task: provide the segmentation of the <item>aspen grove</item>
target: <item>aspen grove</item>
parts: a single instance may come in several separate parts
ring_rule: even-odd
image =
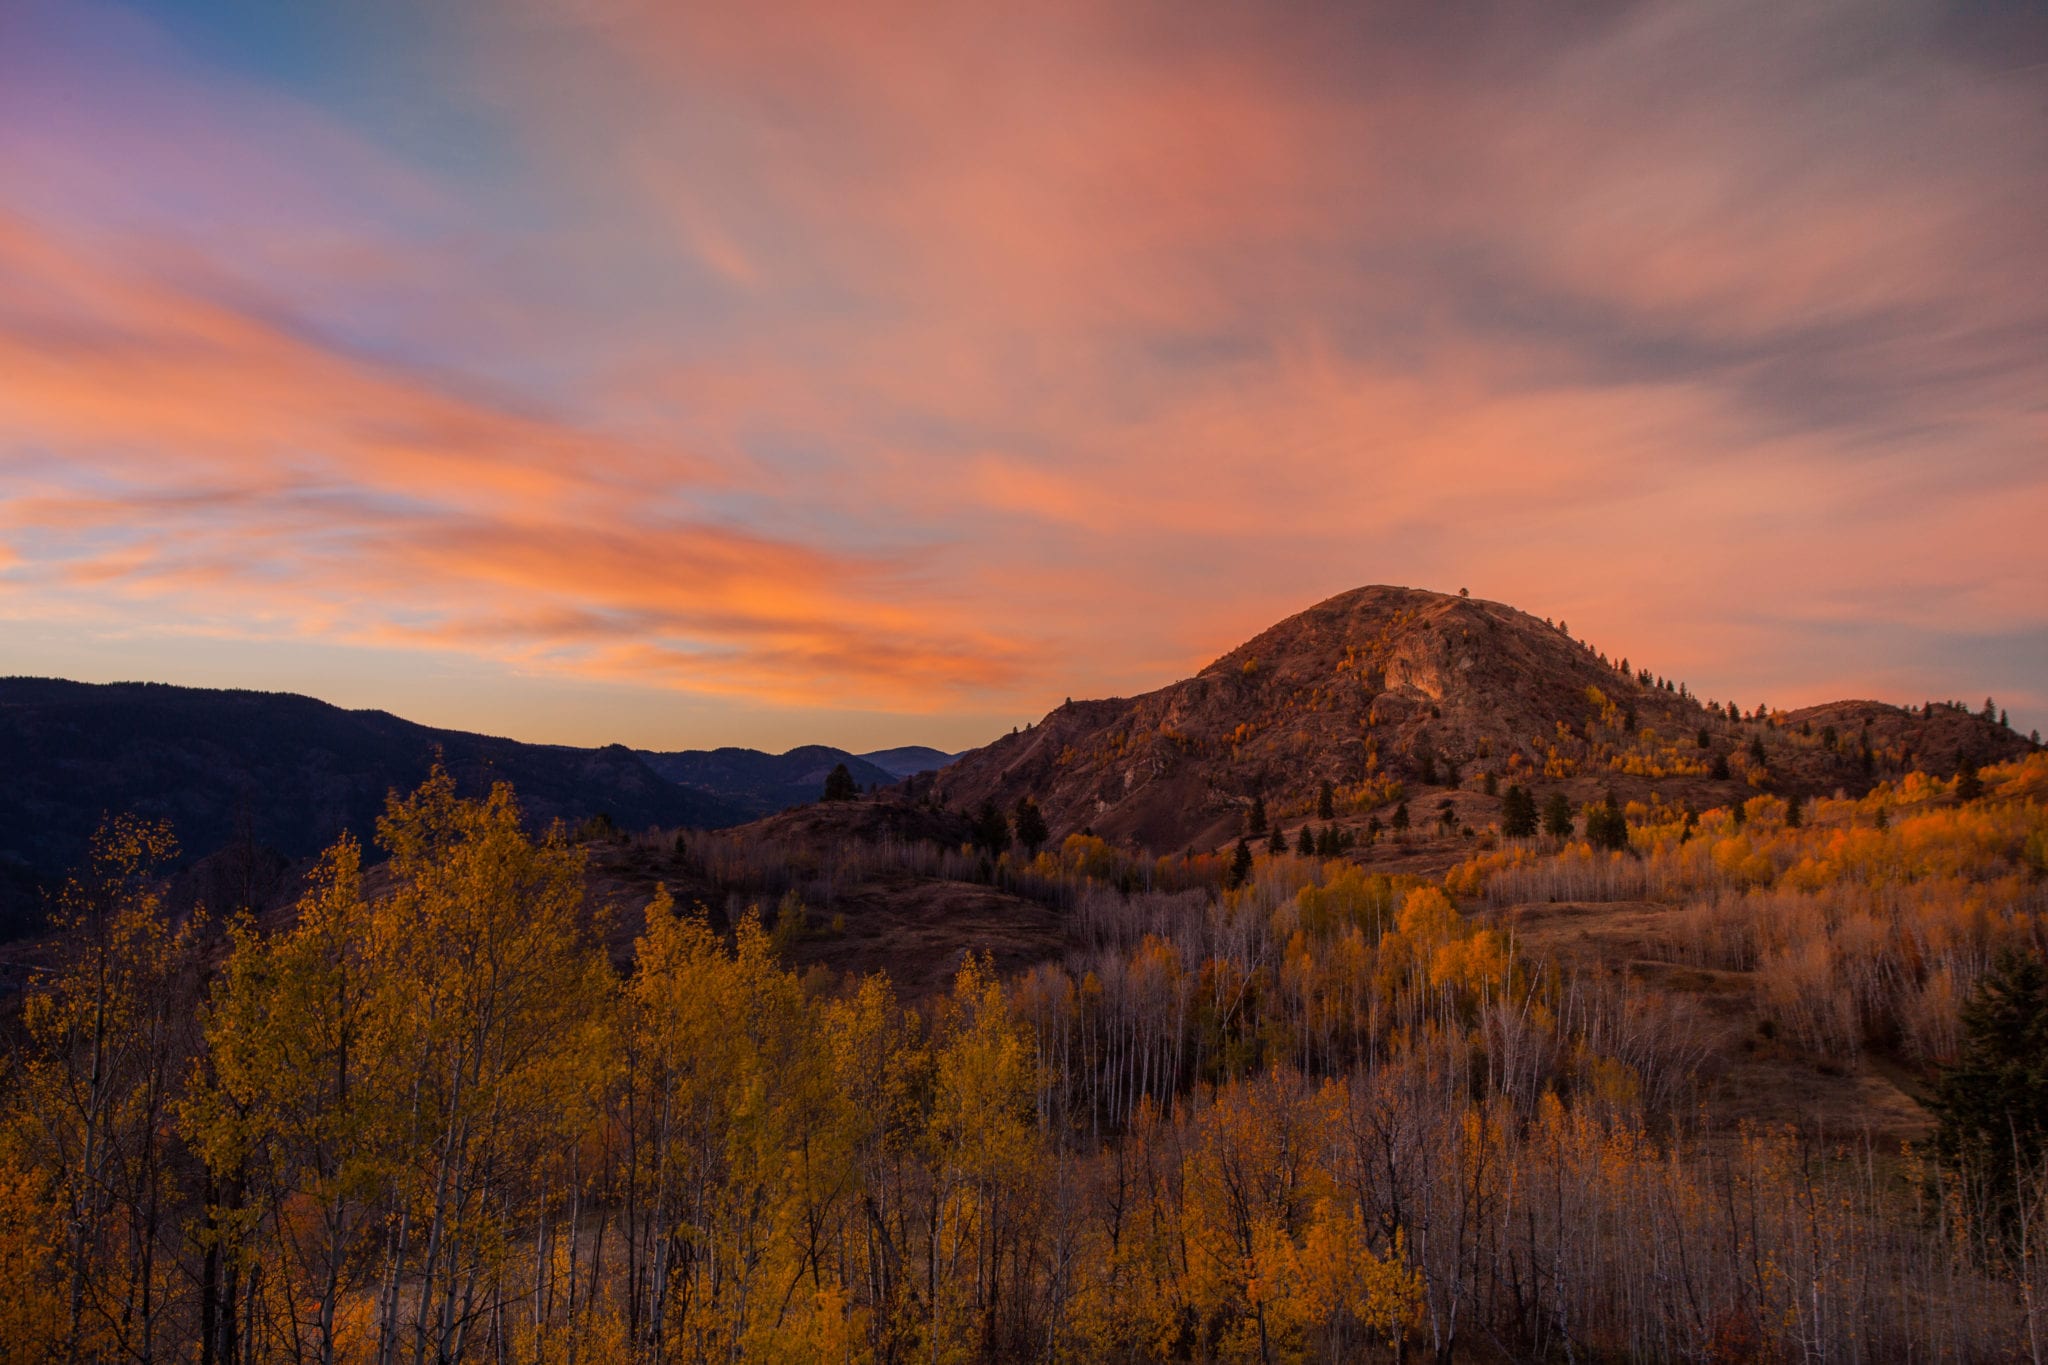
[[[1631,808],[1619,849],[1516,825],[1441,878],[1398,877],[1263,841],[1239,886],[1215,856],[1146,861],[1081,834],[1031,853],[872,847],[858,857],[952,860],[1057,903],[1076,947],[1007,978],[973,955],[939,998],[900,999],[888,976],[796,971],[777,925],[801,919],[806,885],[769,850],[697,833],[684,842],[782,897],[720,929],[701,908],[655,894],[626,961],[606,952],[574,839],[527,832],[511,789],[465,799],[444,772],[387,805],[374,869],[351,839],[331,847],[290,916],[172,914],[159,887],[170,831],[115,819],[56,905],[56,958],[27,982],[0,1088],[0,1358],[10,1361],[269,1362],[637,1361],[2038,1360],[2048,1351],[2040,1136],[1941,1152],[1852,1133],[1716,1122],[1702,1105],[1706,1045],[1698,1006],[1623,973],[1575,971],[1521,947],[1502,908],[1520,901],[1638,899],[1669,915],[1698,968],[1755,973],[1774,1027],[1816,1055],[1847,1065],[1876,1048],[1933,1077],[1974,1055],[1969,1009],[2002,956],[2048,950],[2048,755],[1974,774],[1978,795],[1918,774],[1795,817],[1767,794],[1735,812]]]

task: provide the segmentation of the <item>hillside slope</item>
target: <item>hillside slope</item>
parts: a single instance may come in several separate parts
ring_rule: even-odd
[[[1311,815],[1322,782],[1333,784],[1339,818],[1385,809],[1398,798],[1452,800],[1457,820],[1490,819],[1498,798],[1483,796],[1486,779],[1564,789],[1574,801],[1593,800],[1610,788],[1624,799],[1662,798],[1703,808],[1762,790],[1807,793],[1864,789],[1881,775],[1915,766],[1941,772],[2024,753],[2029,741],[1983,718],[1941,705],[1926,713],[1859,701],[1739,721],[1660,679],[1607,660],[1557,626],[1496,602],[1399,587],[1371,586],[1341,594],[1288,618],[1186,679],[1137,697],[1067,703],[1033,726],[960,758],[928,784],[938,800],[969,808],[986,799],[1007,806],[1029,793],[1041,804],[1056,835],[1084,829],[1157,849],[1210,845],[1239,833],[1255,796],[1281,821]]]

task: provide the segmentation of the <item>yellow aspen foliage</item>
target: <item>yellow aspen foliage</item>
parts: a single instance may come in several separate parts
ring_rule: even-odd
[[[1447,941],[1456,934],[1463,921],[1455,906],[1441,890],[1431,886],[1423,886],[1410,891],[1403,902],[1398,921],[1398,929],[1408,940],[1422,948],[1431,949]]]
[[[201,1159],[243,1195],[217,1205],[212,1218],[225,1250],[252,1265],[268,1266],[280,1329],[309,1341],[321,1359],[333,1359],[360,1345],[345,1307],[369,1271],[362,1243],[385,1211],[379,1201],[408,1157],[396,1100],[410,1089],[405,1042],[392,1029],[402,1010],[369,954],[371,913],[362,896],[359,851],[346,837],[323,858],[291,930],[266,940],[247,922],[232,927],[230,954],[204,1022],[209,1064],[184,1103],[183,1126]]]
[[[167,1157],[180,1033],[194,1003],[180,991],[197,942],[198,918],[174,928],[163,902],[159,871],[177,852],[168,826],[120,816],[101,827],[84,870],[65,884],[51,912],[52,929],[65,950],[52,970],[34,982],[21,1007],[22,1042],[11,1090],[10,1146],[16,1158],[39,1169],[47,1182],[20,1184],[15,1198],[53,1199],[63,1236],[45,1271],[62,1307],[41,1334],[62,1358],[94,1359],[150,1355],[165,1329],[155,1310],[168,1300],[177,1268],[164,1247],[162,1215],[176,1193]]]
[[[51,1271],[60,1264],[60,1234],[64,1216],[50,1177],[41,1167],[0,1149],[0,1363],[22,1365],[58,1358],[63,1346],[64,1302]]]

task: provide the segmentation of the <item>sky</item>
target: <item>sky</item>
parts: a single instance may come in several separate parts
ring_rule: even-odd
[[[1363,583],[1406,584],[1506,601],[1714,698],[1790,707],[1840,697],[1998,699],[2019,727],[2048,726],[2048,21],[2039,5],[1750,0],[1555,5],[1059,0],[1024,5],[626,0],[0,0],[0,672],[280,689],[528,740],[646,747],[976,745],[1072,697],[1130,694],[1182,677],[1292,611]]]

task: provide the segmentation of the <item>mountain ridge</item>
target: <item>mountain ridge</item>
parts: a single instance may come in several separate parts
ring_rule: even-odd
[[[349,709],[296,693],[137,682],[100,683],[18,676],[0,680],[0,939],[33,928],[43,892],[84,857],[92,834],[106,815],[127,812],[170,821],[191,868],[237,844],[269,869],[313,856],[345,831],[368,843],[387,791],[417,786],[438,756],[468,793],[508,779],[534,825],[604,816],[621,828],[731,826],[816,798],[832,765],[844,760],[862,786],[893,784],[898,774],[829,746],[802,746],[777,756],[738,748],[659,754],[611,744],[591,748],[544,744],[423,725],[375,708]]]

